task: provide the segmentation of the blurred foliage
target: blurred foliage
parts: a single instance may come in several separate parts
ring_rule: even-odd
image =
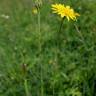
[[[38,23],[37,18],[38,18],[36,14],[32,14],[32,9],[35,5],[34,4],[34,0],[0,0],[0,96],[25,96],[24,79],[26,78],[28,82],[28,87],[30,94],[30,96],[42,96],[41,93],[41,76],[40,72],[41,68],[41,64],[42,64],[43,80],[43,85],[42,83],[43,91],[43,96],[96,96],[96,11],[95,13],[96,7],[96,1],[94,0],[43,0],[43,2],[40,11],[41,9],[41,53],[39,53],[39,46],[38,48],[39,42]],[[55,63],[55,54],[57,38],[56,37],[56,33],[59,27],[60,19],[59,17],[52,14],[51,9],[51,4],[54,3],[59,3],[57,2],[66,4],[72,6],[75,10],[81,14],[80,18],[78,18],[77,22],[72,22],[74,21],[69,22],[65,19],[63,26],[62,31],[60,34],[60,51],[61,49],[60,56],[60,61],[58,65]],[[74,24],[75,24],[78,28],[77,30]],[[40,54],[42,58],[39,57],[39,54]],[[82,38],[83,36],[83,40],[82,42]],[[80,34],[81,32],[82,36]]]

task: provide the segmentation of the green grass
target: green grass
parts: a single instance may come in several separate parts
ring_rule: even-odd
[[[38,30],[38,16],[33,14],[32,12],[32,8],[33,4],[32,0],[0,0],[0,96],[96,96],[96,60],[96,11],[95,13],[96,7],[96,1],[94,0],[42,0],[45,2],[44,3],[41,8],[40,13],[41,17],[40,24],[40,33]],[[57,36],[57,30],[59,29],[60,23],[60,18],[51,12],[51,3],[57,3],[55,2],[59,2],[72,6],[81,15],[76,22],[64,20],[64,22],[60,35],[60,54],[59,63],[57,64],[55,58],[56,60],[56,50],[57,46],[56,43],[58,40],[56,36]],[[4,18],[3,14],[9,16],[9,19]]]

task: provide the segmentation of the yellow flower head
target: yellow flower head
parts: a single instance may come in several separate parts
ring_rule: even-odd
[[[67,21],[71,20],[69,19],[76,20],[76,16],[81,16],[77,13],[75,13],[75,11],[71,8],[69,7],[71,6],[64,6],[64,4],[52,4],[52,7],[53,13],[56,13],[61,16],[61,18],[67,17],[66,18],[69,20]]]

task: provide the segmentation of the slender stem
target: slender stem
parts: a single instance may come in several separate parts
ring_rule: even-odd
[[[60,55],[60,37],[61,31],[63,24],[64,18],[63,18],[60,23],[60,26],[58,32],[57,30],[57,34],[56,38],[57,36],[56,40],[57,38],[56,45],[57,46],[55,54],[57,55],[55,55],[56,57],[55,58],[57,66],[58,66],[60,62],[59,63]],[[54,82],[53,83],[53,96],[55,96],[55,95]],[[55,73],[53,70],[53,75],[54,77]],[[55,70],[57,70],[56,66],[54,66],[55,68]]]
[[[61,34],[61,30],[63,25],[64,18],[62,18],[62,21],[61,19],[59,30],[57,32],[57,36],[56,40],[57,39],[56,45],[57,47],[56,54],[57,58],[56,56],[57,61],[56,59],[57,63],[57,66],[60,62],[59,63],[60,55],[60,42],[61,42],[60,38]]]
[[[27,68],[25,67],[27,67],[25,63],[24,56],[25,55],[21,53],[22,61],[23,64],[22,65],[23,76],[24,78],[23,77],[24,81],[24,85],[25,91],[26,96],[30,96],[29,87],[28,89],[29,85],[28,87],[28,82],[26,77],[27,73]]]
[[[62,27],[64,19],[63,17],[60,24],[60,26],[58,32],[60,34]]]
[[[30,96],[28,85],[27,79],[25,77],[24,82],[24,84],[26,96]]]
[[[40,67],[41,67],[40,70],[41,68],[40,74],[41,80],[40,78],[41,82],[41,96],[45,96],[42,94],[44,93],[43,84],[43,77],[42,66],[42,62],[41,63],[42,60],[41,52],[42,50],[41,37],[41,33],[40,26],[41,28],[40,23],[40,9],[38,7],[38,27],[39,39],[39,56],[40,60],[39,58],[40,62],[39,60],[40,64],[41,62]]]

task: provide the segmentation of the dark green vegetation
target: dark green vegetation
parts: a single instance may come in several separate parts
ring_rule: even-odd
[[[59,36],[60,45],[59,46],[60,52],[60,56],[58,64],[56,62],[56,50],[57,46],[56,43],[58,40],[56,36],[60,23],[60,18],[51,13],[51,2],[55,3],[56,1],[57,0],[45,0],[41,8],[41,32],[38,32],[38,19],[37,21],[38,16],[33,14],[32,13],[32,9],[33,3],[29,0],[0,0],[0,96],[96,96],[96,0],[61,0],[62,3],[72,6],[75,10],[81,14],[81,15],[76,22],[64,20],[64,23],[61,32]],[[8,19],[5,15],[9,15]],[[59,0],[58,0],[59,3],[61,1]]]

